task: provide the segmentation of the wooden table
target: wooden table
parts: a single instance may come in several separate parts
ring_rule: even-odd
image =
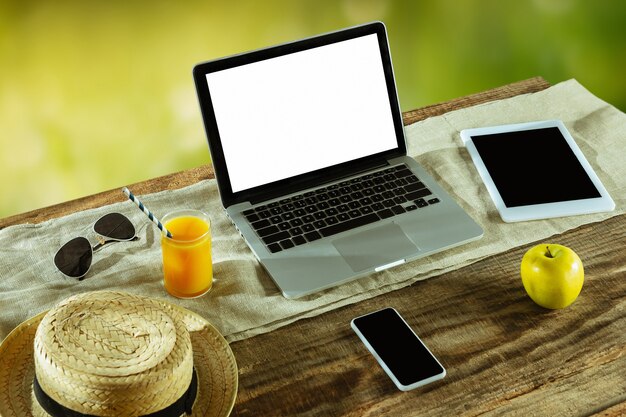
[[[618,416],[626,413],[626,214],[599,223],[589,224],[548,240],[576,248],[585,265],[586,279],[582,294],[573,306],[561,311],[545,310],[534,304],[525,294],[519,276],[519,262],[530,245],[519,247],[457,270],[378,297],[297,322],[269,333],[231,344],[238,363],[240,375],[238,397],[232,416],[276,416],[299,415],[322,416],[447,416],[489,414],[554,416],[587,415]],[[393,306],[400,312],[447,369],[447,376],[442,380],[407,393],[398,391],[350,328],[351,318],[386,306]],[[404,113],[406,124],[452,110],[511,96],[539,91],[550,86],[544,79],[537,77],[477,94]],[[74,212],[123,200],[119,188],[88,197],[0,220],[0,227],[27,222],[34,223]],[[209,166],[201,167],[131,185],[138,194],[178,188],[214,176]]]

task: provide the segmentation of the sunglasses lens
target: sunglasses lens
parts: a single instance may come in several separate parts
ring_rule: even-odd
[[[135,228],[128,218],[119,213],[110,213],[100,218],[95,224],[94,227],[95,232],[102,236],[118,240],[129,240],[135,238]]]
[[[91,265],[92,259],[92,250],[90,242],[85,237],[77,237],[68,242],[59,249],[54,258],[55,266],[63,273],[68,276],[75,278],[79,278],[85,275],[88,271]]]

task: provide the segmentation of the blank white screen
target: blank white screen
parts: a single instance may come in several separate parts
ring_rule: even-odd
[[[206,75],[233,193],[391,149],[396,148],[397,143],[382,64],[376,34],[366,36],[208,74]]]

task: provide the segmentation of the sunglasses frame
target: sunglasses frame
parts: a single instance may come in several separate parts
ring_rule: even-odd
[[[92,261],[94,252],[101,248],[108,243],[113,242],[120,242],[133,241],[137,239],[137,232],[135,227],[128,217],[121,213],[115,212],[111,212],[103,215],[94,222],[93,223],[91,229],[96,234],[98,242],[94,247],[91,243],[85,236],[79,236],[72,239],[63,244],[56,252],[53,259],[54,265],[58,271],[67,277],[82,280],[89,272],[93,263]],[[90,258],[89,265],[86,270],[82,275],[76,275],[74,276],[66,274],[57,264],[56,260],[60,253],[69,243],[83,238],[87,243],[90,250]],[[118,238],[109,236],[99,233],[96,229],[96,225],[105,218],[112,215],[118,215],[127,220],[132,227],[132,237],[128,238]]]

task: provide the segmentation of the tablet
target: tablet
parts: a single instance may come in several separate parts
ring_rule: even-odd
[[[564,125],[559,119],[526,123],[461,130],[461,139],[468,150],[477,169],[502,219],[508,222],[550,218],[608,211],[612,211],[616,207],[614,202]]]

